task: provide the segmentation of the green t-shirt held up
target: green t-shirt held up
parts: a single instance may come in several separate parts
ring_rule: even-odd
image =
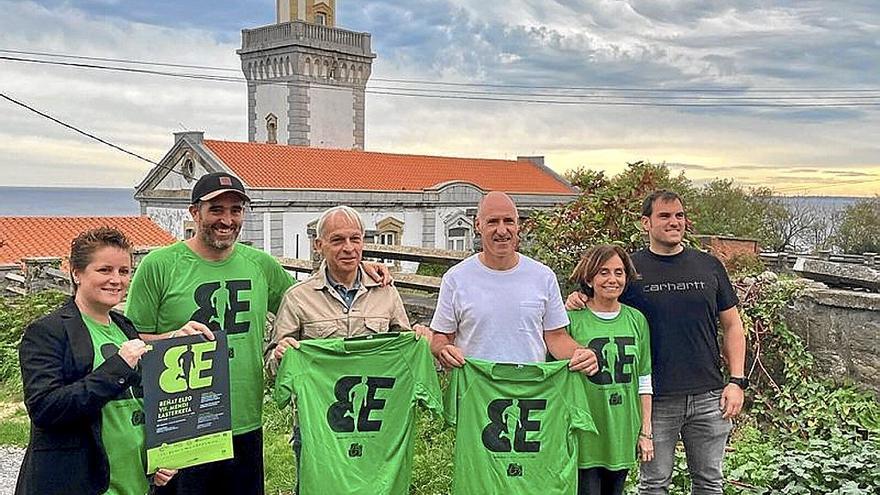
[[[201,322],[214,331],[224,330],[227,334],[229,347],[230,392],[233,435],[260,429],[263,391],[262,348],[267,312],[276,312],[283,294],[294,282],[292,278],[273,257],[266,253],[237,243],[228,259],[217,262],[207,261],[197,255],[182,241],[173,245],[151,252],[138,266],[129,291],[126,306],[126,314],[134,323],[140,333],[164,333],[176,330],[190,320]]]
[[[108,458],[110,473],[110,485],[105,495],[145,495],[149,490],[146,468],[144,417],[142,393],[130,387],[102,407],[102,442]],[[94,349],[93,369],[97,369],[107,359],[118,353],[120,346],[129,339],[115,323],[102,324],[83,314],[82,318],[89,331]]]
[[[557,495],[574,495],[577,489],[577,466],[578,444],[574,433],[582,431],[595,431],[586,400],[585,381],[582,375],[568,370],[568,361],[528,364],[502,364],[467,358],[465,365],[453,370],[444,405],[447,421],[456,427],[454,463],[453,495],[489,494],[531,495],[543,493]]]
[[[420,403],[439,414],[442,410],[442,398],[432,356],[427,341],[409,333],[390,333],[343,339],[303,340],[300,349],[288,349],[278,371],[274,396],[281,407],[295,399],[302,438],[299,479],[300,492],[304,495],[365,493],[381,495],[403,495],[409,493],[414,445],[415,405]]]
[[[580,445],[578,463],[580,468],[603,467],[612,470],[628,469],[636,463],[636,447],[641,424],[641,410],[638,377],[651,375],[651,352],[649,331],[646,319],[638,310],[622,304],[619,314],[611,319],[604,319],[597,316],[588,309],[569,312],[571,336],[580,344],[594,350],[599,360],[599,370],[595,375],[588,377],[587,400],[597,431],[579,433],[578,438]]]

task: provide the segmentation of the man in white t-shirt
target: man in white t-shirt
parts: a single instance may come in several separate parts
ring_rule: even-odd
[[[544,362],[548,351],[555,359],[570,359],[570,369],[591,375],[599,371],[595,353],[578,345],[564,329],[569,323],[554,273],[546,266],[516,251],[518,245],[519,219],[515,204],[509,196],[501,192],[490,192],[481,200],[475,225],[482,238],[482,252],[468,258],[449,270],[443,277],[437,307],[430,326],[434,334],[431,345],[433,354],[445,368],[464,365],[465,356],[497,362],[518,363]]]

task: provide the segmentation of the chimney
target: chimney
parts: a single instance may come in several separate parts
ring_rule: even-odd
[[[187,131],[183,132],[174,132],[175,144],[177,144],[181,139],[186,139],[191,142],[195,144],[201,144],[204,139],[204,131]]]
[[[526,161],[531,162],[537,165],[543,167],[545,161],[544,156],[518,156],[516,160],[521,162]]]

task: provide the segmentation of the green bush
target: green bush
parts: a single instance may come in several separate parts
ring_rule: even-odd
[[[45,291],[25,296],[5,298],[0,296],[0,384],[6,384],[13,387],[20,387],[20,370],[18,360],[18,346],[26,326],[36,319],[46,315],[61,305],[69,296],[57,291]]]
[[[450,266],[444,264],[434,263],[420,263],[417,270],[416,274],[419,275],[435,277],[442,277],[450,267]]]
[[[736,284],[745,290],[741,308],[752,356],[760,356],[760,361],[748,366],[754,386],[747,394],[749,404],[740,418],[731,440],[731,450],[725,457],[726,494],[754,493],[763,494],[873,494],[880,485],[880,405],[874,397],[849,384],[838,384],[820,377],[802,339],[788,329],[783,322],[782,309],[804,289],[796,281],[760,276]],[[419,410],[411,495],[438,495],[450,493],[455,433],[437,415]],[[30,321],[51,311],[66,298],[63,294],[48,292],[20,298],[0,300],[0,374],[8,383],[0,388],[0,402],[20,402],[20,390],[10,389],[10,384],[20,387],[16,348],[24,328]],[[278,409],[267,395],[264,404],[264,432],[267,493],[289,493],[296,479],[295,462],[288,442],[291,429],[290,408]],[[6,418],[0,436],[0,443],[22,444],[27,438],[26,417]],[[689,492],[685,457],[678,449],[670,494],[684,494]],[[627,493],[635,493],[636,469],[629,478]]]
[[[832,240],[835,246],[840,250],[846,253],[862,254],[866,252],[880,252],[880,195],[872,198],[865,198],[847,207],[840,217],[837,231]]]
[[[743,299],[742,312],[749,338],[750,353],[754,360],[751,400],[733,443],[734,451],[726,457],[727,479],[754,488],[755,493],[818,494],[870,494],[880,485],[880,405],[873,396],[848,383],[839,384],[823,377],[815,367],[814,359],[800,337],[786,327],[781,310],[802,291],[800,283],[790,280],[775,280],[771,277],[759,277],[750,284]]]
[[[665,165],[657,165],[645,162],[636,162],[629,165],[625,171],[611,178],[606,177],[604,173],[583,169],[577,169],[567,174],[568,181],[580,188],[580,194],[574,201],[546,211],[536,211],[523,223],[521,251],[547,265],[556,273],[565,293],[575,287],[567,283],[568,277],[584,252],[593,245],[604,243],[620,244],[630,252],[644,246],[643,230],[640,222],[642,200],[651,192],[657,189],[671,189],[680,194],[688,205],[694,193],[693,185],[683,175],[673,176]]]
[[[754,275],[760,274],[765,271],[765,266],[762,260],[758,255],[751,253],[736,253],[723,260],[723,262],[731,278]]]

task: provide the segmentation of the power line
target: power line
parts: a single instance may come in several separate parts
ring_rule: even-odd
[[[698,87],[659,88],[610,86],[576,86],[513,84],[470,82],[456,82],[393,78],[383,78],[373,77],[370,81],[438,86],[506,88],[560,90],[640,92],[677,93],[685,92],[704,93],[741,93],[745,92],[760,93],[816,93],[820,92],[855,93],[878,92],[880,88],[764,88],[742,87],[712,88]],[[174,63],[133,59],[85,56],[81,55],[6,49],[0,49],[2,53],[97,61],[125,63],[129,64],[194,69],[199,69],[240,73],[240,68]]]
[[[809,99],[822,101],[786,103],[786,97],[769,98],[773,102],[762,102],[755,97],[741,97],[737,101],[717,100],[721,97],[704,98],[696,97],[644,97],[597,95],[557,95],[552,98],[578,98],[577,100],[567,99],[549,99],[549,95],[535,94],[506,95],[502,93],[450,91],[395,87],[381,87],[374,89],[365,89],[366,93],[376,95],[454,100],[588,106],[704,107],[797,108],[827,108],[872,107],[880,106],[880,95],[841,97],[814,97]],[[172,77],[206,81],[235,83],[239,84],[247,82],[243,77],[183,73],[82,63],[45,60],[18,57],[0,56],[0,60],[87,69]],[[292,81],[253,81],[257,85],[295,85],[300,84]],[[644,101],[647,99],[660,99],[666,102]],[[839,98],[846,101],[834,101]],[[835,99],[830,102],[824,100]]]
[[[39,52],[5,49],[0,49],[0,53],[8,53],[22,55],[40,56],[56,58],[66,58],[80,60],[115,62],[137,65],[160,66],[166,67],[198,69],[224,71],[240,73],[240,69],[212,66],[174,63],[161,62],[116,58],[87,56],[68,54],[61,54],[45,52]]]
[[[182,176],[186,176],[181,172],[170,167],[162,166],[156,162],[124,148],[109,141],[61,120],[37,109],[25,103],[0,92],[0,97],[27,110],[86,137],[148,163]]]
[[[604,86],[550,86],[511,84],[497,84],[436,81],[386,78],[370,78],[375,81],[447,86],[535,89],[549,89],[556,90],[560,89],[573,90],[596,91],[643,92],[676,93],[686,92],[703,93],[742,93],[746,92],[769,93],[808,93],[831,92],[849,92],[856,93],[880,91],[878,88],[793,88],[786,89],[782,88],[709,88],[691,87],[669,88],[626,87]]]
[[[372,78],[371,81],[391,82],[399,84],[470,88],[508,88],[538,90],[630,92],[639,93],[657,92],[661,95],[584,94],[482,91],[392,86],[383,86],[366,89],[366,93],[389,96],[482,101],[567,105],[640,106],[661,107],[746,107],[769,108],[831,108],[880,106],[880,89],[830,88],[757,89],[753,88],[670,88],[539,86],[528,85],[449,82],[380,78]],[[173,72],[104,65],[0,56],[0,60],[121,72],[240,84],[246,82],[245,78],[217,75]],[[79,60],[109,62],[161,67],[221,71],[240,73],[238,69],[211,66],[170,63],[125,59],[0,49],[0,53],[7,53]],[[49,115],[1,93],[0,97],[80,134],[156,166],[157,163]],[[776,189],[777,192],[815,189],[880,182],[880,178],[840,182],[810,187],[793,187]],[[751,93],[747,94],[708,96],[676,96],[675,93]],[[253,82],[260,85],[297,85],[297,82],[262,80]],[[850,96],[800,96],[804,94],[820,92],[846,93]],[[755,96],[754,93],[791,93],[799,96]],[[786,102],[790,100],[815,100],[811,103]],[[162,167],[180,175],[184,174],[172,168]]]
[[[831,184],[826,184],[815,186],[808,186],[802,187],[802,186],[774,189],[774,192],[810,191],[816,189],[820,189],[836,187],[848,185],[857,185],[868,184],[876,182],[880,182],[880,178],[876,179],[864,179],[849,181],[842,181]]]
[[[880,106],[880,101],[864,102],[817,103],[762,103],[740,102],[731,103],[711,102],[698,103],[678,102],[661,103],[636,101],[579,101],[563,100],[523,99],[487,96],[457,96],[437,94],[419,94],[388,91],[366,90],[370,94],[409,97],[480,101],[532,103],[562,105],[601,106],[632,106],[655,107],[701,107],[706,108],[729,107],[776,108],[834,108],[857,107],[875,107]]]

